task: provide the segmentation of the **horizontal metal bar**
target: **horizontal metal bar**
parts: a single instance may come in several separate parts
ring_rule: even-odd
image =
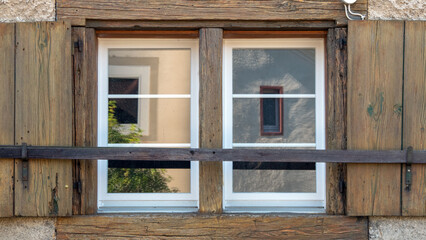
[[[122,147],[118,148],[102,147],[53,147],[27,146],[27,155],[29,159],[82,159],[95,160],[100,159],[123,160],[162,161],[225,161],[270,162],[328,162],[351,163],[406,163],[406,150],[371,151],[369,150],[305,150],[283,149],[205,149],[171,148],[148,148]],[[22,146],[0,146],[0,158],[21,158]],[[412,163],[426,163],[426,151],[413,151]]]

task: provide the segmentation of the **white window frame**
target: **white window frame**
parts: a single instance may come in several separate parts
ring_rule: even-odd
[[[166,147],[171,148],[176,147],[195,148],[199,148],[199,116],[198,111],[199,107],[199,65],[198,60],[199,56],[198,39],[116,39],[98,38],[98,147],[157,147],[161,148]],[[156,94],[110,95],[108,93],[108,71],[109,67],[108,58],[108,53],[109,49],[189,49],[191,53],[191,90],[190,94]],[[108,97],[121,98],[163,98],[174,99],[179,98],[190,99],[190,126],[191,131],[190,138],[190,143],[156,143],[118,144],[108,144]],[[108,165],[107,160],[98,160],[98,212],[104,213],[125,212],[194,212],[198,211],[199,205],[199,164],[196,160],[191,162],[190,179],[190,193],[107,193],[107,173]],[[118,77],[115,73],[113,77]]]
[[[324,39],[320,38],[295,38],[291,39],[224,39],[223,52],[223,109],[224,113],[223,118],[223,129],[224,133],[223,138],[224,148],[229,149],[237,147],[265,147],[300,148],[313,147],[319,150],[325,150],[325,60]],[[315,49],[315,94],[233,94],[232,63],[232,49],[249,49],[293,49],[293,48]],[[300,98],[315,99],[315,123],[316,131],[315,143],[233,143],[233,98],[259,98],[261,97],[276,98]],[[233,167],[232,162],[223,162],[223,168],[224,178],[223,201],[224,211],[229,212],[295,212],[314,213],[325,212],[325,201],[326,197],[325,184],[325,163],[316,163],[316,193],[278,193],[274,192],[242,193],[234,193],[232,190]]]

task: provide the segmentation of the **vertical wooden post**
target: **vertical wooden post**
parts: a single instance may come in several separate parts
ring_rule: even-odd
[[[403,131],[403,142],[404,148],[411,146],[416,150],[426,150],[426,75],[425,71],[426,63],[426,22],[418,21],[406,21],[405,27],[404,82]],[[426,216],[426,166],[421,164],[412,164],[412,183],[410,191],[405,186],[405,168],[403,169],[402,188],[402,215],[407,216]]]
[[[402,106],[403,46],[404,23],[400,21],[349,21],[348,34],[348,149],[355,150],[401,150],[402,116],[399,110]],[[379,216],[400,215],[401,191],[401,164],[347,164],[347,171],[348,184],[347,191],[347,214],[354,216]]]
[[[0,24],[0,107],[1,111],[0,118],[0,144],[5,145],[14,145],[14,104],[15,100],[14,91],[14,80],[15,46],[15,24],[8,23],[10,24]],[[14,163],[13,159],[2,159],[0,162],[0,217],[9,217],[13,216],[13,205]]]
[[[96,36],[94,28],[74,27],[72,30],[72,41],[74,45],[73,57],[74,95],[74,145],[81,147],[93,147],[97,146],[97,59]],[[73,180],[74,184],[73,195],[73,214],[95,214],[97,210],[97,161],[89,160],[73,160]]]
[[[326,94],[327,98],[327,149],[332,150],[343,150],[347,148],[347,99],[347,49],[346,45],[347,39],[347,29],[341,28],[337,28],[328,30],[327,41],[327,90]],[[345,214],[345,205],[346,201],[345,196],[346,168],[346,164],[340,163],[327,163],[327,180],[326,187],[327,197],[326,202],[327,204],[326,209],[328,214]]]
[[[208,28],[200,30],[200,99],[199,103],[200,117],[200,148],[222,148],[222,59],[223,37],[223,30],[215,28]],[[222,212],[223,205],[222,200],[223,175],[222,162],[200,162],[200,185],[199,189],[200,213],[218,213]]]
[[[72,146],[72,82],[71,59],[71,28],[69,24],[62,22],[44,22],[40,23],[16,23],[16,52],[15,127],[15,144],[21,145],[24,141],[30,145],[41,145]],[[29,159],[28,186],[22,183],[22,160],[16,158],[15,163],[15,216],[70,216],[72,212],[72,160],[51,160],[43,159],[37,160]]]

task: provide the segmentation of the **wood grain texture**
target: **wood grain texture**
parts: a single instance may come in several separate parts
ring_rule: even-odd
[[[41,22],[37,23],[16,23],[16,91],[15,144],[27,143],[31,145],[57,145],[72,146],[72,82],[71,59],[71,30],[69,24],[61,22],[56,23]],[[22,160],[16,159],[15,164],[15,216],[67,216],[72,214],[72,160],[63,161],[49,160],[29,160],[29,176],[28,187],[24,186],[22,179]]]
[[[74,99],[74,146],[87,147],[97,147],[97,59],[96,34],[94,28],[72,28],[72,41],[82,43],[81,49],[75,47],[73,53]],[[73,160],[73,182],[80,182],[81,186],[77,185],[73,190],[73,214],[95,214],[97,210],[97,161],[81,160]]]
[[[401,139],[402,117],[398,109],[402,104],[403,42],[404,23],[395,21],[349,21],[348,34],[348,149],[382,150],[401,149]],[[347,189],[347,215],[368,216],[381,216],[400,215],[401,187],[401,164],[347,164],[347,171],[348,184]]]
[[[86,21],[85,26],[100,29],[137,30],[183,30],[196,30],[202,28],[221,28],[225,30],[241,30],[245,29],[250,30],[270,30],[277,29],[275,30],[298,29],[296,30],[305,29],[324,29],[336,27],[336,22],[332,20],[308,21],[304,20],[292,21],[268,21],[252,20],[248,21],[228,20],[224,20],[220,21],[216,20],[206,20],[202,21],[194,20],[167,21],[163,20],[154,21],[146,20],[143,21],[139,20],[122,20],[118,21],[114,20],[94,20],[90,19]]]
[[[425,130],[426,126],[426,22],[418,21],[420,22],[405,22],[405,42],[404,81],[403,134],[403,142],[404,148],[411,146],[416,150],[426,150],[426,134]],[[411,190],[408,191],[403,183],[402,198],[402,215],[407,216],[426,216],[426,165],[414,164],[412,167],[412,183]],[[405,170],[404,168],[402,182],[405,183]]]
[[[273,21],[278,20],[336,20],[340,22],[347,22],[343,5],[340,0],[303,1],[285,0],[250,0],[252,1],[238,0],[229,1],[223,0],[206,0],[202,1],[192,0],[179,0],[175,1],[169,0],[160,1],[152,0],[139,0],[135,1],[119,0],[115,1],[101,0],[57,0],[57,15],[58,19],[75,19],[81,22],[85,19],[122,20],[269,20]],[[363,14],[367,9],[367,0],[360,0],[353,6],[353,10],[361,11]]]
[[[200,60],[200,89],[199,100],[200,140],[199,148],[222,148],[222,54],[223,30],[216,28],[200,29]],[[203,213],[221,213],[223,205],[222,200],[223,171],[221,162],[200,162],[199,179],[199,199],[200,207],[199,211]]]
[[[347,59],[347,48],[345,43],[347,42],[347,29],[342,28],[328,29],[327,44],[327,121],[327,150],[343,150],[347,148]],[[346,182],[346,165],[342,163],[327,163],[326,173],[327,175],[326,180],[327,204],[326,209],[328,214],[345,214],[345,209],[346,199],[344,182]]]
[[[246,215],[209,215],[175,214],[173,215],[136,215],[128,216],[124,215],[90,216],[78,216],[67,218],[58,218],[57,225],[57,239],[173,239],[368,239],[368,222],[366,218],[360,218],[337,216],[306,215],[302,216]]]
[[[10,23],[8,24],[0,24],[0,103],[1,112],[0,117],[0,145],[14,145],[14,77],[15,47],[14,49],[15,41],[15,25]],[[13,216],[13,205],[14,163],[13,159],[0,160],[0,217],[9,217]]]

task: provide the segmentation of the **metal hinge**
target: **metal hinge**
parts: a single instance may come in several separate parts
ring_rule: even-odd
[[[340,179],[339,182],[339,192],[343,194],[346,186],[344,185],[346,185],[344,180],[342,179]]]
[[[78,50],[78,52],[82,52],[83,50],[83,41],[81,40],[77,40],[79,41],[75,41],[73,47],[74,47],[74,51],[72,52],[74,52],[76,48]]]
[[[338,41],[340,51],[341,50],[343,50],[347,44],[347,41],[345,37],[341,37]]]
[[[24,188],[28,188],[28,169],[29,165],[28,160],[28,152],[27,145],[26,143],[22,143],[21,157],[22,161],[22,180],[24,187]]]
[[[82,185],[81,181],[76,181],[78,182],[74,182],[73,185],[73,189],[77,189],[78,193],[80,193],[81,195],[82,189]]]
[[[406,162],[405,179],[405,189],[406,191],[410,191],[411,190],[412,178],[412,171],[413,153],[413,146],[412,148],[411,146],[407,148],[406,157]]]

